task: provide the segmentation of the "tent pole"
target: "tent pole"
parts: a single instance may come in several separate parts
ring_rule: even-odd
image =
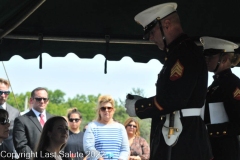
[[[96,43],[106,43],[106,38],[88,38],[70,37],[62,37],[48,36],[44,36],[43,39],[43,41],[54,41],[71,42],[79,42]],[[112,39],[111,37],[111,41],[108,43],[123,44],[140,44],[151,45],[155,45],[155,44],[149,41],[136,39],[129,40],[127,39]],[[34,40],[38,41],[39,39],[39,37],[38,36],[24,35],[16,35],[10,34],[3,37],[6,39],[10,39],[27,40]],[[196,41],[195,42],[197,46],[202,46],[202,44],[200,42]],[[240,44],[240,43],[236,43],[239,44]]]

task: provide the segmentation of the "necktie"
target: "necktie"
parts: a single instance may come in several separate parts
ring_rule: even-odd
[[[44,119],[44,115],[43,114],[39,114],[40,118],[40,123],[42,127],[43,127],[45,123]]]

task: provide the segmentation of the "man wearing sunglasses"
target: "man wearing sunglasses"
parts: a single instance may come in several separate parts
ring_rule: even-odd
[[[3,150],[7,152],[8,153],[14,153],[16,152],[14,148],[12,135],[14,123],[15,118],[19,116],[20,115],[20,111],[12,106],[10,105],[6,102],[10,93],[9,89],[10,87],[10,82],[8,80],[1,78],[0,79],[0,109],[2,109],[6,110],[9,114],[10,125],[9,129],[10,129],[9,133],[9,137],[3,141],[3,143],[0,148],[0,151]]]
[[[13,131],[13,139],[15,148],[19,155],[23,155],[24,156],[18,158],[21,159],[28,159],[32,157],[26,157],[27,153],[30,155],[34,152],[36,144],[37,144],[39,139],[45,122],[52,116],[48,113],[46,111],[47,106],[49,102],[48,95],[48,93],[46,89],[41,87],[38,87],[31,92],[30,104],[32,108],[28,113],[15,119]]]

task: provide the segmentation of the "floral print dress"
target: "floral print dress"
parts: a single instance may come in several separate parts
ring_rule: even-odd
[[[137,156],[141,157],[141,160],[149,160],[150,158],[150,149],[149,145],[145,139],[141,137],[135,137],[130,147],[130,156]]]

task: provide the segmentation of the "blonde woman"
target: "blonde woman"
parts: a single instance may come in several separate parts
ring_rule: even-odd
[[[97,120],[90,123],[88,125],[87,129],[84,134],[84,138],[83,142],[84,146],[84,150],[89,159],[96,160],[112,159],[113,160],[127,160],[129,156],[129,148],[127,134],[125,129],[123,125],[113,120],[113,116],[115,112],[115,106],[114,101],[112,97],[107,95],[103,95],[98,98],[97,109]]]
[[[129,160],[149,160],[150,156],[150,149],[149,145],[145,139],[141,137],[140,136],[140,127],[138,122],[136,119],[129,117],[124,123],[124,125],[126,129],[128,137],[130,149],[130,155]]]

